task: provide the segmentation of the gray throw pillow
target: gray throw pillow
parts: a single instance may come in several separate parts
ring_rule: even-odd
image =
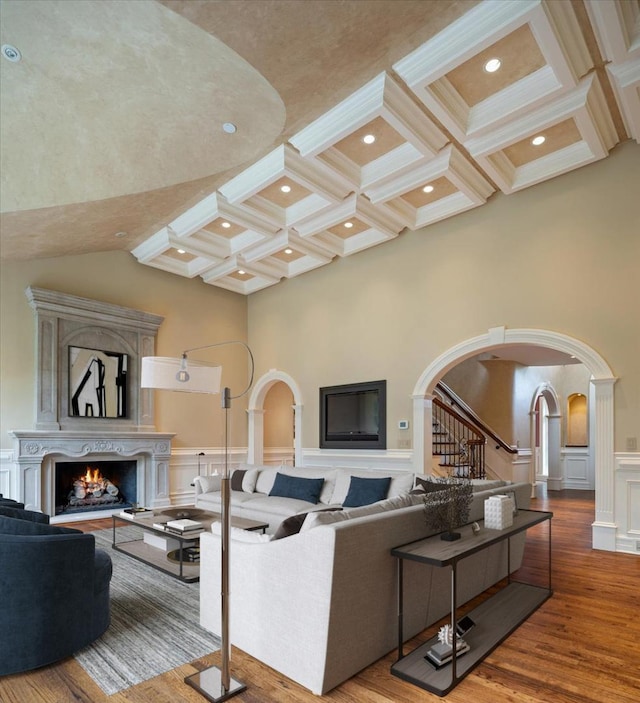
[[[243,480],[247,470],[235,469],[231,476],[231,490],[238,491],[243,491]]]

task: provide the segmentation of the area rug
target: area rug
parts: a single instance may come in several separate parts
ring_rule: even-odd
[[[219,639],[199,626],[199,583],[185,584],[127,556],[111,549],[112,533],[110,529],[94,532],[96,545],[107,550],[113,561],[113,577],[111,583],[111,625],[104,635],[95,642],[76,653],[75,658],[106,694],[110,695],[189,662],[220,648]],[[130,528],[119,528],[119,541],[124,541]],[[130,538],[140,537],[132,534]]]

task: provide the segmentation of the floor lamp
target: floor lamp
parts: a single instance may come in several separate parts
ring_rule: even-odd
[[[221,483],[221,521],[222,525],[221,578],[221,667],[211,667],[185,678],[185,682],[214,703],[222,702],[246,690],[246,686],[230,677],[229,594],[230,519],[230,479],[228,461],[229,433],[229,413],[231,402],[247,393],[253,383],[254,361],[251,350],[243,341],[227,341],[184,350],[181,358],[155,357],[142,357],[141,387],[154,389],[201,393],[220,393],[221,367],[201,362],[188,361],[187,353],[233,344],[241,345],[248,354],[250,365],[249,382],[242,392],[234,397],[228,387],[222,388],[222,406],[224,410],[225,435],[224,440],[224,462]]]

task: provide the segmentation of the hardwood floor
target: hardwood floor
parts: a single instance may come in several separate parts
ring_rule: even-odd
[[[336,703],[421,703],[440,700],[455,703],[636,703],[640,702],[640,556],[591,550],[591,523],[594,517],[593,493],[567,491],[534,500],[533,509],[552,510],[552,571],[554,595],[452,691],[443,699],[389,675],[396,652],[391,653],[321,698]],[[7,703],[199,703],[206,700],[182,681],[185,676],[212,664],[219,664],[219,653],[212,654],[112,696],[106,696],[73,658],[29,673],[0,678],[0,702]],[[232,699],[241,703],[311,703],[319,698],[238,650],[232,650],[232,675],[248,685],[248,690]],[[542,575],[547,533],[532,533],[523,568],[529,576]],[[73,525],[87,531],[105,527],[102,520]],[[405,645],[406,651],[434,633],[432,628]]]

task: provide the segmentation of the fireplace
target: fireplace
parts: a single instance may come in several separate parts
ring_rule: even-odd
[[[86,474],[87,466],[104,466],[102,474],[113,465],[130,463],[136,469],[129,471],[134,478],[126,478],[122,490],[129,504],[134,502],[152,508],[161,508],[170,506],[169,463],[171,452],[171,434],[152,432],[119,433],[109,438],[104,434],[59,431],[54,433],[39,431],[12,431],[16,440],[17,482],[21,489],[19,494],[26,507],[33,510],[40,510],[51,516],[52,522],[88,519],[108,515],[107,509],[96,504],[88,511],[58,513],[58,465],[73,464],[84,468],[81,473]],[[120,510],[118,505],[109,509],[115,512]],[[123,481],[122,471],[116,481]],[[135,480],[135,491],[132,487],[130,480]],[[65,490],[70,490],[68,483]],[[114,479],[108,476],[113,484]]]
[[[58,522],[104,517],[121,509],[120,504],[107,508],[108,499],[98,500],[111,490],[105,487],[113,484],[122,496],[123,504],[137,503],[154,509],[170,506],[169,467],[173,434],[156,432],[154,426],[153,390],[139,388],[140,358],[154,354],[156,334],[163,318],[154,314],[30,286],[25,293],[36,314],[36,335],[37,367],[35,392],[36,428],[9,432],[14,438],[14,467],[11,480],[15,496],[29,509],[42,511]],[[108,365],[110,359],[117,359],[115,379],[110,387],[115,411],[104,416],[77,411],[74,399],[85,375],[78,381],[72,362],[88,354]],[[102,488],[89,485],[97,482],[89,480],[78,488],[72,511],[65,508],[75,480],[86,474],[87,466],[94,467],[97,462],[105,462],[102,474],[111,482]],[[83,468],[60,488],[58,464],[81,464]],[[83,491],[91,493],[90,505],[81,505]],[[120,462],[131,465],[131,469],[121,471],[117,466]],[[109,475],[112,470],[118,471],[116,476]]]
[[[118,460],[114,461],[60,461],[55,463],[54,495],[55,515],[83,513],[126,508],[137,502],[137,460]]]

